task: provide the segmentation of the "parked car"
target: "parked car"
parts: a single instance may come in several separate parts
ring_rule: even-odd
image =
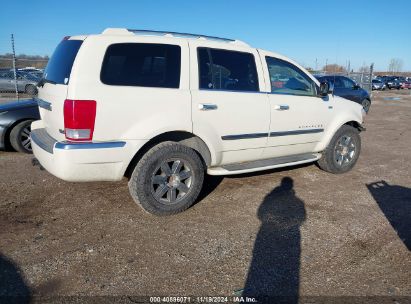
[[[372,90],[385,90],[386,86],[384,82],[378,79],[373,79],[372,82]]]
[[[304,68],[284,56],[251,47],[240,41],[200,35],[139,31],[123,29],[107,29],[102,34],[67,37],[60,43],[49,61],[42,80],[39,84],[39,103],[41,119],[32,123],[32,145],[34,154],[40,164],[53,175],[68,181],[101,181],[120,180],[125,176],[129,178],[129,190],[134,200],[148,212],[159,215],[168,215],[183,211],[192,205],[198,196],[202,187],[205,173],[212,175],[227,175],[245,173],[317,161],[323,170],[333,173],[343,173],[352,169],[360,155],[362,126],[365,113],[362,106],[332,94],[332,87],[326,82],[320,83]]]
[[[36,68],[32,67],[25,67],[27,68],[22,68],[18,70],[24,72],[25,72],[37,78],[37,79],[41,79],[43,75],[43,70],[41,69]]]
[[[401,86],[405,89],[411,89],[411,80],[409,80],[404,82],[403,81],[403,86]]]
[[[319,81],[326,81],[334,85],[334,94],[344,98],[358,103],[362,105],[367,114],[371,105],[371,98],[368,92],[360,87],[360,86],[351,79],[347,77],[338,75],[328,75],[326,76],[316,76]]]
[[[399,82],[401,90],[402,89],[404,89],[404,83],[407,81],[405,77],[398,77],[397,80]]]
[[[5,104],[0,104],[0,149],[4,150],[5,149],[11,147],[20,152],[28,153],[32,153],[30,136],[31,130],[31,125],[32,121],[40,119],[39,109],[36,101],[32,99],[33,100],[25,100],[3,103]]]
[[[393,77],[385,76],[387,77],[383,77],[383,81],[385,82],[387,88],[391,90],[391,89],[395,89],[399,90],[401,87],[401,85],[397,78]]]
[[[17,87],[19,92],[24,92],[28,94],[33,95],[37,94],[37,89],[36,85],[40,79],[34,76],[27,72],[21,71],[16,71],[17,81]],[[4,91],[15,92],[15,85],[14,72],[9,70],[5,72],[4,71],[0,73],[0,91]]]

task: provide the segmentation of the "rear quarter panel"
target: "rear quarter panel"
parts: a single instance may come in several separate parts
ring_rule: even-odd
[[[165,132],[178,130],[192,132],[191,109],[191,95],[189,89],[189,53],[187,41],[172,38],[156,37],[144,37],[132,35],[116,36],[102,35],[90,36],[84,41],[73,67],[67,97],[68,99],[93,100],[97,101],[97,109],[93,141],[125,140],[147,140]],[[107,47],[112,44],[119,43],[167,43],[181,46],[181,76],[179,89],[157,88],[130,86],[119,86],[107,85],[101,82],[100,75],[102,64]]]

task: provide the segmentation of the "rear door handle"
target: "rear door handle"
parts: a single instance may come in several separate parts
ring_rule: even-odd
[[[275,104],[274,109],[280,111],[289,110],[289,105],[281,104],[283,105],[276,105]]]
[[[219,107],[215,104],[202,103],[200,104],[199,105],[199,109],[203,111],[213,110],[217,110],[218,108]]]

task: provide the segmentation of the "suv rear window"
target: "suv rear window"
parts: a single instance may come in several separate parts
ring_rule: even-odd
[[[178,45],[157,44],[135,43],[122,43],[110,45],[107,50],[104,58],[101,73],[101,81],[105,84],[110,85],[133,86],[150,87],[179,88],[180,83],[181,49]]]
[[[69,79],[73,63],[78,52],[83,42],[82,40],[63,40],[57,47],[49,61],[45,70],[44,75],[44,79],[50,82],[58,84],[68,84]]]

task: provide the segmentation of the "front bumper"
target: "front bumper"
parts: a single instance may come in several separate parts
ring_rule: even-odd
[[[4,150],[5,148],[5,140],[6,128],[0,125],[0,150]]]
[[[44,128],[32,129],[31,136],[33,153],[43,167],[49,172],[57,177],[67,181],[116,181],[121,180],[127,167],[135,153],[133,144],[128,144],[124,141],[106,142],[75,143],[71,142],[60,142],[51,137]]]

